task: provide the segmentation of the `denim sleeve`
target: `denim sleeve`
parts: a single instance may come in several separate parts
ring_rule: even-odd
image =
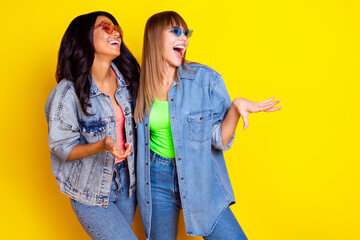
[[[213,148],[224,151],[230,149],[235,137],[235,132],[228,144],[225,148],[223,148],[221,134],[221,125],[231,105],[231,100],[227,91],[223,78],[219,75],[212,89],[211,95],[212,103],[214,107],[214,112],[213,117],[214,117],[212,129],[212,144]]]
[[[77,115],[77,111],[76,106],[77,106],[75,93],[65,93],[59,94],[55,92],[50,94],[46,104],[46,115],[48,123],[48,146],[51,152],[52,152],[63,161],[67,159],[71,152],[74,146],[79,144],[80,137],[79,126]]]

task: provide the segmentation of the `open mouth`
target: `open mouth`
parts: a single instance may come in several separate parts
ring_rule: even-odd
[[[109,43],[110,45],[120,47],[120,41],[116,40],[113,40],[109,41]]]
[[[179,46],[174,46],[173,49],[175,53],[176,56],[180,58],[182,58],[183,54],[185,51],[185,47],[181,45],[177,45]]]

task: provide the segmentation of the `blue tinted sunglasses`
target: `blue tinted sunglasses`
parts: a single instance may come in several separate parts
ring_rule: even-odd
[[[192,34],[193,32],[193,30],[185,29],[183,30],[179,27],[174,26],[170,26],[169,28],[173,34],[174,33],[177,37],[180,37],[183,32],[184,34],[188,39]]]

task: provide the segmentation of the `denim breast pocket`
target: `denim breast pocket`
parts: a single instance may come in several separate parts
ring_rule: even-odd
[[[212,128],[211,124],[211,120],[213,116],[213,110],[204,110],[202,111],[192,112],[188,113],[188,121],[189,129],[190,141],[197,142],[204,142],[211,139],[211,132]]]
[[[80,131],[81,133],[87,141],[89,143],[93,143],[105,138],[106,134],[107,122],[105,121],[91,121],[89,122],[80,122]]]

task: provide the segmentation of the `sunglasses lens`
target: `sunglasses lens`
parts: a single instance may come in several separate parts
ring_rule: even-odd
[[[180,37],[181,33],[182,35],[182,30],[181,29],[177,27],[173,27],[173,31],[175,35],[176,33],[177,37]]]
[[[189,30],[187,29],[185,31],[184,29],[184,34],[186,37],[190,37],[188,36],[189,34]]]
[[[186,29],[184,32],[185,36],[188,38],[192,35],[193,31],[192,30]]]
[[[185,33],[184,34],[188,39],[191,36],[193,31],[188,29],[185,29],[183,32],[182,29],[178,27],[170,27],[171,31],[178,37],[180,37],[182,33]]]
[[[116,25],[114,25],[114,28],[120,35],[121,38],[123,36],[123,32],[120,26]]]
[[[105,24],[104,23],[103,28],[106,32],[106,33],[111,34],[113,31],[113,27],[107,24]]]

